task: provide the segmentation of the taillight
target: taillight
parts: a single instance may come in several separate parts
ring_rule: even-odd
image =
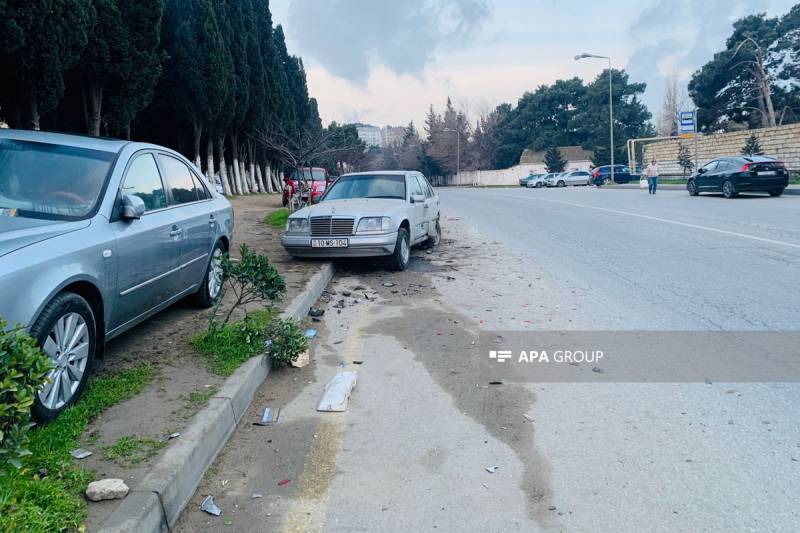
[[[751,163],[745,163],[741,168],[739,172],[748,172],[750,169]]]
[[[595,168],[593,175],[594,177],[598,177],[600,173],[600,171],[598,167],[596,170]]]

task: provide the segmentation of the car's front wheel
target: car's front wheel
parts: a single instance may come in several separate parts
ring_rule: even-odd
[[[390,266],[393,270],[402,271],[407,268],[410,258],[410,242],[409,233],[407,229],[401,227],[398,231],[398,234],[394,251],[390,259]]]
[[[563,181],[558,181],[557,186],[560,187],[565,187],[566,185],[567,184]]]
[[[605,177],[603,181],[604,185],[608,185],[611,184],[611,179],[607,177],[606,179]]]
[[[535,188],[542,188],[544,185],[544,183],[542,182],[537,182],[535,186]]]
[[[690,196],[698,196],[699,192],[695,180],[689,180],[687,184],[687,190]]]
[[[724,197],[728,199],[735,198],[738,194],[734,185],[730,180],[725,180],[722,185],[722,192]]]
[[[37,393],[32,409],[33,417],[40,421],[48,421],[54,419],[65,409],[76,401],[85,387],[91,370],[96,350],[97,335],[95,318],[92,309],[86,300],[75,293],[67,292],[58,295],[46,306],[30,331],[31,336],[37,340],[44,354],[50,358],[52,367],[48,375],[48,383]]]
[[[198,290],[194,295],[194,301],[200,308],[209,308],[216,304],[222,294],[223,283],[222,258],[225,252],[222,242],[218,241],[215,245],[210,258],[206,273]]]
[[[769,191],[769,195],[772,197],[778,197],[782,195],[784,191],[784,190],[782,187],[781,189],[777,189],[775,190]]]

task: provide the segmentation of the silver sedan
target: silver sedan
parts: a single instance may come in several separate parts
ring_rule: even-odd
[[[189,162],[178,153],[159,146],[133,142],[37,132],[0,130],[0,314],[11,326],[24,325],[53,362],[49,383],[39,392],[32,412],[39,420],[50,420],[75,401],[85,386],[95,356],[101,354],[104,343],[182,298],[191,295],[200,306],[212,306],[221,293],[220,258],[232,243],[233,215],[230,203],[211,188]]]
[[[292,256],[309,257],[363,257],[388,256],[392,269],[403,270],[408,265],[411,246],[423,243],[437,244],[441,238],[439,197],[423,174],[412,171],[377,171],[373,172],[346,174],[337,179],[317,204],[297,211],[289,217],[281,244]]]

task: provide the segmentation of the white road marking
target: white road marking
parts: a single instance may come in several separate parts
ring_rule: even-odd
[[[792,248],[800,249],[800,244],[766,238],[705,226],[636,213],[607,208],[582,204],[542,198],[531,198],[534,200],[590,209],[655,221],[721,234]]]

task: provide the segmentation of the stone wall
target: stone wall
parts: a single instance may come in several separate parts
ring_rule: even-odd
[[[538,163],[536,164],[520,164],[506,169],[488,170],[463,171],[454,176],[448,176],[448,178],[441,181],[440,185],[477,186],[493,186],[518,185],[520,179],[529,175],[531,171],[536,174],[542,174],[547,172],[544,163]],[[590,170],[592,165],[590,161],[567,162],[565,171],[578,170]]]
[[[783,161],[790,170],[800,171],[800,123],[783,126],[701,136],[697,139],[698,164],[702,166],[714,158],[726,156],[738,156],[751,133],[756,133],[765,155]],[[644,145],[644,163],[656,158],[662,176],[682,176],[683,172],[677,162],[679,145],[683,144],[688,148],[691,159],[695,160],[695,141],[690,139],[672,139]]]

